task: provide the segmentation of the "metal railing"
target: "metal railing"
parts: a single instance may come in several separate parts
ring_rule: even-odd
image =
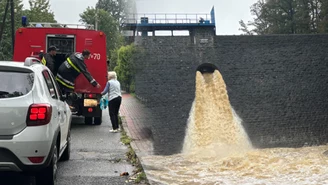
[[[50,27],[57,28],[71,28],[88,29],[93,30],[95,29],[94,25],[86,24],[71,24],[57,23],[53,23],[37,22],[30,22],[28,25],[28,27],[43,27],[52,28]]]
[[[185,24],[200,23],[209,24],[213,23],[210,14],[163,14],[159,13],[157,14],[131,14],[127,15],[127,16],[123,23],[128,24],[178,24]]]

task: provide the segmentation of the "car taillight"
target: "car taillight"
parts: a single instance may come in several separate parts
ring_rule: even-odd
[[[52,113],[52,109],[51,105],[47,104],[32,104],[29,108],[27,116],[27,122],[26,120],[27,126],[39,126],[48,124],[50,122]]]

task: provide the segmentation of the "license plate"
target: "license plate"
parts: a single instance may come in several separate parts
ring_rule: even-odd
[[[98,105],[98,101],[94,99],[84,99],[84,107],[96,107]]]

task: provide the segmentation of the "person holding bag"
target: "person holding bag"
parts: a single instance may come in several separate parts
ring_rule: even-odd
[[[121,88],[120,82],[117,79],[117,77],[116,72],[112,71],[108,72],[108,81],[105,88],[101,94],[104,95],[107,93],[108,93],[108,101],[109,107],[108,105],[109,111],[109,113],[112,125],[112,129],[109,131],[115,133],[119,131],[120,132],[118,115],[120,107],[122,101]]]

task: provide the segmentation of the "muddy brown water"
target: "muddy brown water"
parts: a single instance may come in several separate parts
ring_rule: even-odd
[[[328,158],[323,153],[328,150],[328,146],[322,146],[298,148],[284,148],[256,149],[252,147],[247,135],[244,130],[241,123],[242,121],[234,111],[230,104],[225,83],[220,73],[216,70],[213,74],[202,74],[197,71],[196,78],[196,95],[190,113],[183,150],[181,154],[169,156],[149,156],[143,157],[143,163],[148,166],[147,175],[150,180],[157,183],[174,185],[182,184],[191,185],[195,184],[204,185],[239,185],[243,184],[256,185],[311,185],[309,184],[321,185],[328,184]]]

